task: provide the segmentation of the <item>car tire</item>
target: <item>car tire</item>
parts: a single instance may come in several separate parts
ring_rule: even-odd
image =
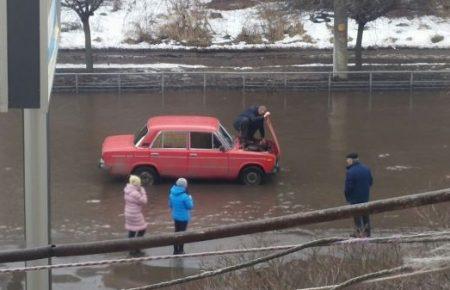
[[[240,178],[243,184],[248,185],[260,185],[263,181],[265,175],[262,169],[256,166],[248,166],[243,169],[240,174]]]
[[[141,178],[142,185],[146,186],[149,185],[153,185],[159,183],[160,179],[159,175],[155,168],[151,167],[139,167],[133,171],[133,173]]]

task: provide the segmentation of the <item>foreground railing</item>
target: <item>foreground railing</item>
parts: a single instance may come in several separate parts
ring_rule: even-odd
[[[337,207],[311,211],[277,217],[245,222],[186,232],[161,234],[143,238],[90,242],[73,244],[51,245],[42,247],[7,251],[0,251],[0,264],[18,261],[26,261],[56,257],[62,257],[88,255],[126,251],[144,248],[152,248],[172,245],[176,243],[188,243],[211,240],[284,229],[306,225],[332,221],[349,218],[355,215],[373,214],[416,207],[450,201],[450,189],[443,189],[434,191],[391,198],[378,200],[365,203]]]
[[[100,73],[59,73],[55,74],[54,91],[72,91],[77,93],[83,91],[93,91],[114,90],[119,92],[129,90],[157,90],[189,88],[199,88],[205,90],[209,88],[230,88],[247,90],[262,89],[320,90],[365,89],[371,91],[376,90],[411,89],[438,89],[450,87],[450,70],[428,71],[349,71],[347,80],[338,80],[333,77],[333,72],[237,72],[219,71],[197,72],[158,72],[136,73],[122,72]]]

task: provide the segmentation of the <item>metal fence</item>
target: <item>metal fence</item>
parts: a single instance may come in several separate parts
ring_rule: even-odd
[[[305,72],[232,72],[220,71],[198,72],[172,72],[124,73],[117,72],[105,73],[56,73],[54,81],[54,91],[73,91],[77,93],[83,91],[92,91],[115,90],[119,92],[129,90],[158,90],[188,88],[201,88],[205,90],[209,88],[239,88],[244,90],[269,89],[321,90],[358,89],[378,90],[409,89],[440,89],[450,87],[450,70],[428,71],[347,71],[348,76],[347,80],[338,80],[333,77],[333,72],[319,72],[315,71]]]

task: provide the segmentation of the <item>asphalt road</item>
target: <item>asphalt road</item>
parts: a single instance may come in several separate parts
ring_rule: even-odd
[[[233,50],[128,50],[111,49],[107,50],[94,50],[94,63],[109,64],[137,64],[170,63],[208,66],[207,70],[218,69],[233,69],[233,67],[250,68],[257,70],[278,70],[282,71],[301,70],[329,70],[329,67],[321,67],[320,64],[332,64],[332,50],[326,49],[280,49],[246,50],[239,51]],[[368,49],[363,52],[363,62],[367,65],[364,69],[397,69],[407,67],[418,69],[441,69],[450,67],[450,55],[447,49],[423,49],[409,48],[385,49]],[[59,50],[58,63],[80,64],[84,63],[84,50]],[[348,62],[353,63],[355,55],[350,50]]]

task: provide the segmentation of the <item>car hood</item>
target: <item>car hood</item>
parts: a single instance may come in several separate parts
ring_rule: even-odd
[[[118,135],[114,136],[110,136],[105,139],[102,146],[102,152],[120,151],[123,150],[130,149],[130,147],[134,147],[134,136],[132,135]]]
[[[277,136],[273,127],[270,117],[266,118],[266,123],[269,130],[271,134],[273,139],[272,141],[271,148],[272,148],[271,153],[275,154],[278,157],[280,157],[281,153],[281,151]]]

